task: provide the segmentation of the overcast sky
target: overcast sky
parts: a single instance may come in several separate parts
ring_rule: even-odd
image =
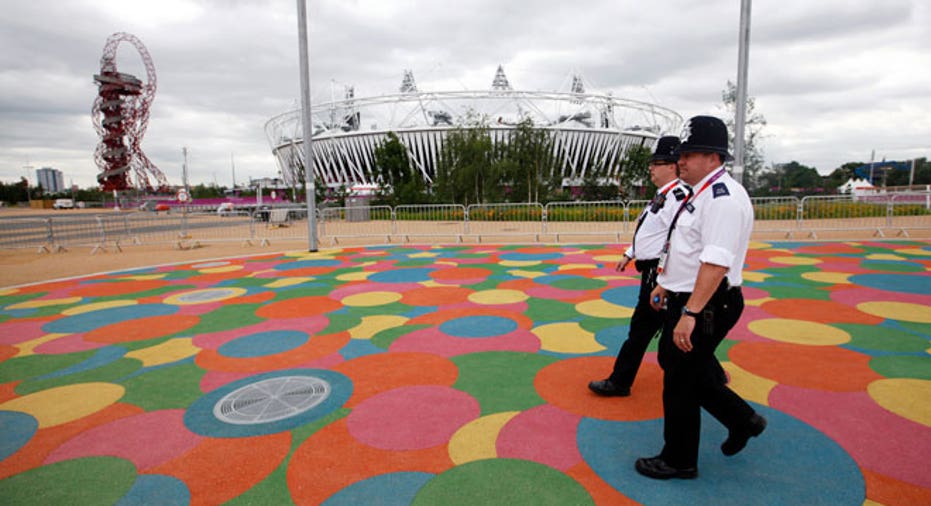
[[[183,147],[187,146],[191,182],[231,185],[233,162],[237,181],[276,175],[277,167],[263,129],[267,120],[300,104],[296,1],[287,0],[0,0],[0,181],[11,182],[27,174],[34,185],[34,168],[49,166],[62,170],[66,180],[87,188],[95,183],[94,149],[98,141],[90,119],[97,88],[93,81],[107,36],[124,30],[144,42],[155,64],[158,87],[142,149],[174,185],[181,182]],[[588,0],[581,2],[545,0],[309,0],[313,101],[330,99],[332,89],[354,84],[357,97],[397,92],[404,69],[412,69],[421,90],[489,89],[497,65],[502,64],[515,89],[552,91],[565,88],[570,72],[580,72],[595,91],[652,102],[674,109],[684,117],[722,113],[721,93],[728,80],[736,81],[740,0]],[[795,160],[826,173],[848,161],[869,161],[873,149],[877,159],[901,160],[931,155],[931,4],[925,0],[758,0],[752,6],[749,93],[756,101],[756,111],[767,119],[762,146],[767,165]],[[132,45],[122,44],[117,57],[118,70],[144,78],[145,71]]]

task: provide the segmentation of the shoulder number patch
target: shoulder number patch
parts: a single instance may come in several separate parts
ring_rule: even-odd
[[[673,189],[673,193],[675,197],[676,201],[680,201],[684,199],[685,197],[685,193],[682,189],[677,187]]]
[[[712,185],[713,194],[713,198],[717,198],[721,196],[729,196],[729,191],[726,186],[724,182],[720,182]]]

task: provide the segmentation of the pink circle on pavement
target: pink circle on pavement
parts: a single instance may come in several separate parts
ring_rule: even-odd
[[[361,442],[380,449],[398,451],[426,449],[447,443],[453,434],[462,426],[480,416],[480,407],[477,400],[464,392],[445,386],[412,386],[392,390],[379,394],[360,403],[347,417],[347,427],[350,434]]]
[[[63,354],[90,350],[108,346],[104,343],[90,342],[84,340],[84,333],[79,334],[72,334],[50,341],[44,343],[36,347],[33,352],[40,354]]]
[[[95,456],[114,456],[132,461],[141,472],[182,455],[199,444],[204,438],[187,430],[183,422],[184,410],[175,409],[144,413],[120,419],[98,427],[82,432],[53,451],[46,460],[46,464],[72,459]]]
[[[496,445],[499,458],[512,458],[528,460],[553,467],[562,471],[566,471],[582,461],[577,442],[577,429],[582,417],[550,405],[546,404],[524,411],[517,415],[504,426],[499,434]]]
[[[892,413],[880,406],[865,392],[830,392],[778,384],[769,395],[770,406],[795,417],[813,426],[838,443],[862,467],[890,477],[927,488],[931,486],[931,475],[927,471],[927,457],[931,452],[931,440],[927,436],[927,427]]]
[[[42,330],[42,326],[58,318],[41,318],[16,321],[11,321],[0,324],[0,344],[5,344],[12,345],[32,340],[49,334]]]

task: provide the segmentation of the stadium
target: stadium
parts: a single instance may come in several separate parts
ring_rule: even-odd
[[[457,127],[472,124],[478,117],[487,128],[493,144],[505,142],[519,122],[530,119],[535,127],[545,130],[553,140],[553,150],[565,181],[577,181],[596,169],[600,177],[616,178],[619,163],[632,146],[651,146],[660,134],[679,131],[683,118],[673,110],[652,103],[615,97],[611,93],[588,93],[582,76],[572,75],[566,91],[519,91],[512,87],[503,69],[499,66],[489,88],[484,90],[426,91],[418,89],[412,70],[405,70],[397,93],[357,98],[352,87],[346,87],[344,99],[311,105],[311,117],[313,128],[313,167],[316,176],[330,187],[377,184],[372,178],[375,148],[393,131],[407,149],[412,165],[431,183],[446,135]],[[265,124],[265,131],[285,183],[296,187],[301,181],[303,158],[301,109],[296,109],[273,117]]]

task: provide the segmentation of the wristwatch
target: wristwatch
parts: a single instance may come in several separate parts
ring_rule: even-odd
[[[681,313],[684,315],[694,317],[692,318],[697,318],[699,315],[699,313],[694,312],[689,309],[688,307],[684,306],[683,305]]]

